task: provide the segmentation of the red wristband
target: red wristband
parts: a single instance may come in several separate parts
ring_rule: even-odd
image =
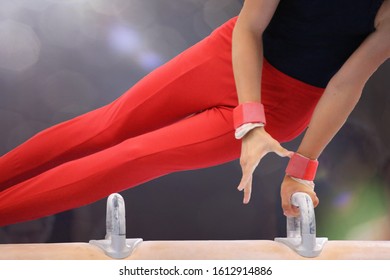
[[[303,179],[304,180],[313,181],[315,177],[318,165],[318,160],[312,160],[301,155],[297,153],[294,153],[289,162],[286,169],[286,174],[295,178]]]
[[[261,123],[265,124],[266,123],[264,110],[264,106],[259,102],[248,102],[240,104],[233,110],[233,114],[234,128],[236,129],[242,125],[246,123]]]

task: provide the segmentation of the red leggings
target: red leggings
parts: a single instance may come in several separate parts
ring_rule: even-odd
[[[160,176],[177,171],[209,167],[237,159],[240,154],[240,142],[234,138],[232,111],[238,102],[233,75],[231,57],[231,37],[236,18],[233,18],[217,29],[209,36],[145,77],[112,103],[68,121],[42,131],[21,145],[0,158],[0,226],[41,217],[81,206],[101,199],[114,192],[119,192]],[[300,82],[285,75],[264,62],[263,70],[262,97],[267,119],[267,131],[280,142],[291,140],[302,132],[307,126],[315,106],[323,90]]]

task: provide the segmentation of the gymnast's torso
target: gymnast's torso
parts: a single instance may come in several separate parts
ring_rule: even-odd
[[[269,25],[263,35],[264,51],[265,58],[275,67],[286,74],[292,77],[312,85],[325,88],[330,79],[370,33],[375,30],[374,22],[376,14],[384,0],[281,0],[279,5]]]

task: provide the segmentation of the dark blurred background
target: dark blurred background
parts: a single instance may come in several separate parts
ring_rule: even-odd
[[[0,0],[0,155],[4,154],[41,130],[111,102],[148,73],[209,34],[212,30],[239,12],[243,2],[239,0]],[[280,207],[279,190],[287,160],[268,154],[255,172],[253,196],[250,205],[242,205],[242,194],[235,189],[242,175],[237,161],[217,167],[168,175],[121,193],[126,200],[128,238],[139,237],[146,240],[272,239],[277,236],[285,236],[285,220]],[[359,104],[344,127],[322,155],[315,188],[322,202],[316,210],[317,222],[317,235],[337,239],[390,239],[389,191],[390,187],[390,93],[390,63],[386,61],[369,81]],[[41,242],[74,242],[105,238],[105,199],[93,204],[38,220],[0,228],[0,243]],[[290,149],[296,149],[300,139],[284,145]]]

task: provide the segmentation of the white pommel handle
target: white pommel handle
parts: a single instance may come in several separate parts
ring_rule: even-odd
[[[291,202],[294,206],[298,207],[301,215],[297,217],[287,217],[287,238],[275,238],[275,241],[284,243],[285,244],[302,256],[307,257],[316,257],[321,253],[323,246],[327,240],[327,238],[316,238],[316,224],[314,208],[311,198],[308,194],[301,192],[297,192],[292,195]]]
[[[126,239],[126,230],[125,203],[123,197],[117,193],[113,193],[108,197],[107,201],[106,224],[106,235],[104,240],[90,240],[89,244],[95,245],[102,249],[107,255],[113,258],[120,259],[128,257],[139,243],[142,242],[142,239]]]

